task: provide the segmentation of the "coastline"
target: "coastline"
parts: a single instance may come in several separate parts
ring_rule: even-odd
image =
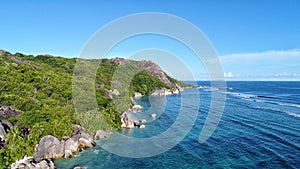
[[[73,125],[74,131],[72,135],[59,140],[53,136],[49,135],[42,137],[38,144],[35,147],[35,152],[33,157],[24,155],[24,157],[11,164],[11,168],[31,167],[37,167],[53,169],[55,168],[53,160],[57,160],[63,158],[69,159],[75,156],[76,154],[84,149],[93,147],[97,144],[95,141],[109,137],[109,131],[98,130],[93,136],[89,135],[83,127],[78,125]],[[136,104],[133,98],[144,97],[139,93],[130,98],[134,105],[125,112],[122,113],[120,117],[122,123],[121,128],[125,128],[130,129],[137,127],[143,130],[146,126],[145,123],[148,122],[144,119],[140,119],[136,120],[133,115],[140,112],[144,108],[140,105]],[[179,93],[184,91],[184,88],[168,89],[158,89],[150,95],[153,96],[163,96],[178,95]],[[150,115],[154,119],[156,118],[156,114],[154,113]],[[56,147],[55,149],[49,150],[49,147]],[[76,169],[81,167],[77,166]],[[185,88],[190,88],[189,86]],[[192,87],[197,88],[198,87]]]

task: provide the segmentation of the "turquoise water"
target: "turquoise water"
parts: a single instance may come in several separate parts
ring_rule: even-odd
[[[136,102],[144,107],[144,112],[137,114],[138,118],[147,118],[146,129],[123,129],[118,132],[131,137],[150,137],[161,133],[168,129],[175,121],[181,106],[188,106],[191,111],[195,110],[198,106],[194,105],[194,101],[200,91],[200,109],[196,120],[193,127],[187,135],[181,142],[171,149],[161,154],[152,157],[144,158],[134,158],[122,157],[111,153],[100,147],[111,140],[98,141],[98,145],[91,149],[87,149],[81,152],[75,157],[71,159],[63,159],[55,162],[58,168],[71,168],[78,165],[88,168],[300,168],[300,82],[227,82],[227,91],[220,94],[226,94],[227,99],[224,112],[218,127],[210,138],[205,142],[201,144],[198,142],[199,136],[210,106],[211,91],[204,89],[186,89],[183,94],[190,99],[190,104],[181,105],[181,95],[175,95],[166,97],[166,106],[163,113],[155,120],[151,121],[148,110],[155,111],[149,107],[161,109],[161,107],[155,107],[155,100],[150,106],[148,97],[144,97],[140,99],[135,99]],[[202,85],[209,85],[209,82],[198,82]],[[158,99],[157,105],[162,102]]]

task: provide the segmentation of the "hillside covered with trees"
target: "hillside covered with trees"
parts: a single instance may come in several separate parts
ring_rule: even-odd
[[[102,113],[94,113],[93,117],[83,116],[75,112],[72,88],[74,74],[79,73],[75,70],[76,59],[72,58],[55,57],[50,55],[41,55],[33,56],[20,53],[12,54],[6,51],[0,50],[0,118],[3,128],[6,133],[5,138],[0,138],[0,154],[1,168],[6,168],[13,162],[21,158],[25,155],[32,156],[34,152],[34,146],[39,142],[40,138],[47,135],[51,135],[60,139],[72,133],[72,124],[80,124],[87,128],[87,131],[91,133],[98,129],[109,130],[116,130],[120,128],[121,124],[120,116],[122,112],[128,110],[132,104],[130,97],[134,96],[135,92],[139,92],[143,95],[149,95],[159,88],[164,88],[171,89],[177,86],[184,86],[185,84],[174,79],[165,74],[156,64],[150,61],[135,61],[118,58],[110,59],[95,60],[97,68],[95,83],[91,84],[95,92],[98,107],[97,111]],[[81,113],[86,115],[89,110],[81,109]],[[97,120],[92,120],[102,118],[103,124]]]

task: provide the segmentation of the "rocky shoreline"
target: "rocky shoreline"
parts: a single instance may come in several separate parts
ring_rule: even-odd
[[[38,145],[36,145],[35,150],[33,157],[24,156],[26,157],[17,161],[10,166],[11,169],[53,169],[57,168],[54,165],[53,160],[64,158],[71,158],[80,151],[86,148],[90,148],[96,145],[95,140],[103,139],[108,137],[110,133],[105,131],[100,130],[96,132],[93,136],[89,135],[84,128],[78,125],[73,125],[74,133],[69,137],[64,137],[61,141],[55,137],[50,135],[44,136],[40,141]],[[82,167],[80,167],[74,167],[78,169]]]
[[[132,108],[125,112],[121,115],[121,121],[122,123],[121,128],[126,128],[131,129],[137,127],[141,128],[142,129],[146,127],[145,122],[146,124],[146,120],[144,119],[134,119],[136,118],[132,115],[135,113],[139,113],[138,112],[144,108],[140,105],[133,105]],[[181,92],[183,92],[185,88],[209,88],[206,86],[194,86],[182,87],[176,84],[176,86],[175,87],[170,89],[164,88],[159,88],[154,91],[151,95],[152,96],[162,96],[177,95]],[[133,98],[139,98],[144,96],[144,95],[136,91]],[[156,114],[154,113],[153,112],[150,116],[154,119],[156,118]],[[131,97],[133,103],[134,102],[132,98]]]
[[[80,151],[86,148],[91,148],[96,145],[95,140],[103,139],[108,137],[111,133],[104,131],[100,130],[96,132],[93,136],[89,135],[83,127],[79,125],[73,125],[73,129],[74,131],[72,135],[68,137],[64,137],[60,140],[53,136],[49,135],[42,137],[38,144],[35,147],[35,151],[33,157],[24,156],[22,159],[18,160],[9,167],[12,169],[19,169],[23,168],[34,169],[54,169],[56,168],[53,162],[53,160],[64,158],[71,158],[75,155]],[[137,113],[143,109],[143,107],[139,105],[134,105],[126,112],[122,113],[121,118],[122,123],[121,128],[126,128],[131,129],[137,127],[141,129],[146,127],[145,122],[146,124],[146,119],[135,119],[132,113]],[[176,95],[185,90],[184,88],[176,85],[176,87],[171,89],[161,88],[154,91],[151,95],[154,96],[163,96]],[[2,120],[0,124],[0,143],[5,144],[4,139],[6,138],[6,134],[4,126],[6,127],[10,125],[10,123],[6,124]],[[10,111],[15,114],[20,113],[15,110],[11,110],[8,108],[4,107],[5,109]],[[136,92],[134,97],[141,97],[144,96],[140,93]],[[188,88],[206,88],[206,86],[197,86],[195,87],[185,87]],[[154,119],[156,118],[156,114],[154,113],[150,115]],[[109,91],[110,93],[114,93],[113,91]],[[74,167],[78,169],[82,167]]]

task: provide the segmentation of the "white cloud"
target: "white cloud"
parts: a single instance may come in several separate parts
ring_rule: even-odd
[[[241,53],[225,55],[219,57],[223,67],[225,74],[223,75],[227,78],[243,79],[266,79],[271,78],[296,79],[300,79],[300,49],[294,49],[292,50],[274,50],[261,52],[247,53]],[[217,61],[216,59],[214,60],[210,60],[210,65]],[[237,73],[238,75],[234,74],[234,76],[231,72]]]
[[[300,77],[300,73],[288,73],[284,72],[282,73],[277,73],[273,75],[276,77]]]
[[[230,72],[226,73],[224,73],[224,77],[226,78],[230,78],[234,77],[232,73]]]
[[[291,50],[285,50],[287,51],[281,50],[274,50],[261,52],[249,53],[242,53],[232,54],[220,56],[221,61],[223,64],[228,63],[234,63],[238,62],[249,63],[268,62],[274,63],[278,63],[298,61],[300,60],[300,49],[295,49]]]

